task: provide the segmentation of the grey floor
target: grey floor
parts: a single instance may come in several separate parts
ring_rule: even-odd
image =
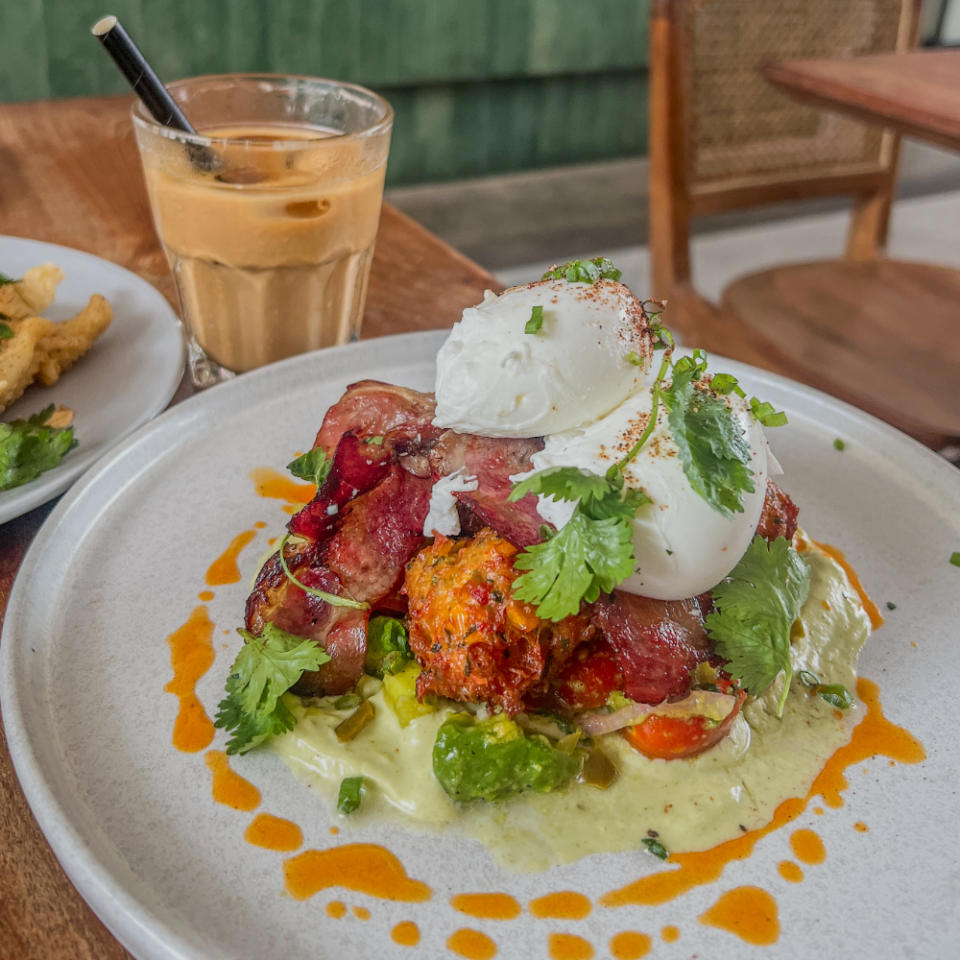
[[[387,191],[389,200],[509,284],[537,278],[547,265],[579,256],[606,254],[624,271],[626,282],[643,296],[648,276],[645,160],[627,160]],[[715,217],[694,223],[693,262],[695,287],[704,295],[715,298],[731,278],[778,263],[840,255],[843,246],[849,200],[839,199],[786,205]],[[908,141],[904,145],[889,247],[892,256],[960,266],[960,155]]]

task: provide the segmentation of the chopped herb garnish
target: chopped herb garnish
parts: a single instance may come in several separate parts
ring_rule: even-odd
[[[309,481],[320,487],[329,472],[332,462],[320,446],[301,455],[287,465],[287,469],[297,478]]]
[[[385,437],[381,435],[376,435],[366,438],[365,438],[364,442],[369,445],[378,446],[382,446],[385,441]]]
[[[648,836],[641,840],[651,854],[662,860],[668,859],[669,853],[661,842],[657,838]]]
[[[225,685],[227,697],[220,702],[215,720],[215,727],[226,729],[232,736],[225,749],[228,754],[245,753],[269,737],[292,729],[296,719],[279,698],[300,679],[304,672],[314,670],[331,659],[317,642],[285,631],[267,622],[259,637],[244,629],[237,630],[246,642],[236,657]]]
[[[58,465],[64,456],[76,443],[72,427],[57,428],[48,424],[56,412],[53,404],[25,420],[20,419],[0,424],[0,490],[10,489],[31,481],[42,473]]]
[[[414,658],[409,643],[406,629],[400,619],[387,616],[376,616],[371,618],[367,630],[367,646],[364,668],[367,673],[380,677],[397,674]]]
[[[960,552],[953,552],[950,557],[949,563],[955,566],[960,567]]]
[[[644,361],[642,357],[635,351],[630,351],[626,356],[627,363],[637,366],[642,366]]]
[[[727,395],[734,391],[738,397],[745,398],[745,393],[740,386],[737,378],[729,374],[721,373],[712,375],[710,385],[712,390],[721,395]]]
[[[539,333],[543,325],[543,305],[534,305],[531,310],[531,315],[525,325],[524,334],[534,334]]]
[[[897,609],[897,605],[891,601],[887,601],[886,604],[887,609],[891,611]]]
[[[0,271],[0,287],[7,285],[21,282],[21,280],[12,278],[5,274]]]
[[[558,621],[579,611],[581,600],[592,602],[603,592],[608,592],[633,573],[634,559],[632,535],[632,520],[640,506],[650,500],[641,490],[625,489],[622,469],[617,463],[604,478],[573,467],[554,467],[535,474],[516,484],[508,498],[513,502],[530,493],[577,502],[572,517],[559,531],[548,530],[545,541],[529,547],[515,558],[515,567],[526,572],[514,581],[512,592],[517,599],[537,604],[538,617]]]
[[[286,559],[284,549],[291,536],[288,532],[281,541],[278,552],[281,567],[286,577],[297,587],[306,593],[325,601],[332,606],[350,607],[357,609],[367,609],[369,604],[331,593],[305,585],[290,571]]]
[[[4,340],[13,338],[14,332],[11,326],[0,318],[0,340]],[[1,318],[5,315],[0,315]]]
[[[809,589],[810,571],[800,554],[781,536],[769,544],[761,536],[755,536],[743,557],[727,578],[711,591],[715,610],[706,617],[705,625],[719,655],[728,661],[725,668],[732,678],[741,680],[743,687],[754,696],[762,694],[782,671],[786,679],[777,706],[778,717],[782,715],[792,675],[790,652],[790,631],[801,610]]]
[[[842,710],[849,709],[852,704],[852,698],[846,687],[840,684],[823,685],[815,674],[805,670],[799,670],[797,675],[802,684],[809,689],[811,693],[819,695],[823,700]]]
[[[542,275],[541,280],[554,279],[564,279],[570,282],[581,282],[593,284],[602,279],[617,281],[621,280],[622,272],[606,257],[597,257],[586,260],[577,260],[569,261],[559,266],[555,266]]]
[[[838,437],[833,440],[833,446],[835,450],[839,451],[843,451],[846,445],[844,441]]]
[[[774,427],[786,425],[788,421],[785,413],[781,411],[777,412],[771,403],[767,402],[761,402],[757,397],[751,397],[750,402],[750,408],[752,413],[756,420],[766,427]]]
[[[363,777],[345,777],[340,784],[337,802],[337,808],[340,813],[349,814],[354,812],[360,807],[365,790]]]
[[[671,386],[661,391],[668,410],[671,435],[679,450],[684,472],[693,489],[716,510],[726,516],[743,511],[743,492],[752,493],[755,488],[749,466],[751,451],[743,431],[725,402],[698,386],[696,382],[705,367],[705,361],[695,358],[684,358],[675,365]]]

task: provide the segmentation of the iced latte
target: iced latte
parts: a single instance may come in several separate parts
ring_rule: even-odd
[[[136,126],[155,225],[173,271],[185,321],[193,340],[193,378],[199,382],[247,370],[305,351],[346,342],[358,335],[380,210],[391,120],[390,108],[383,100],[359,88],[300,78],[204,78],[171,85],[172,94],[196,84],[282,85],[281,98],[271,97],[255,111],[258,89],[232,103],[233,112],[210,122],[191,116],[201,136],[194,138],[167,130],[140,118]],[[351,131],[337,92],[352,98],[371,97],[373,115],[362,131]],[[291,86],[322,85],[326,109],[305,110],[303,90],[296,96]],[[300,105],[303,122],[289,123],[290,107]],[[270,106],[285,122],[264,120]],[[193,91],[183,107],[190,116]]]

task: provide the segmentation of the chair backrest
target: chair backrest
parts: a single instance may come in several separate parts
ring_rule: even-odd
[[[861,259],[875,256],[884,244],[899,144],[894,134],[829,111],[799,103],[770,85],[759,72],[763,62],[780,59],[851,56],[906,49],[915,42],[919,0],[652,0],[650,40],[650,232],[655,297],[669,297],[677,286],[689,285],[689,221],[692,216],[814,196],[849,194],[857,196],[848,244],[848,256]]]

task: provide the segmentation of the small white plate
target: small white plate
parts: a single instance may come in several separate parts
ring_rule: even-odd
[[[198,696],[212,716],[236,649],[249,577],[288,517],[278,501],[257,497],[248,471],[263,464],[281,470],[294,451],[308,447],[326,409],[350,382],[365,376],[428,389],[442,332],[379,339],[295,358],[246,375],[172,408],[108,455],[57,505],[31,547],[12,591],[0,646],[0,695],[9,746],[25,794],[45,835],[76,887],[125,946],[143,960],[452,957],[444,942],[459,926],[481,929],[499,945],[499,959],[547,957],[549,933],[567,932],[586,938],[604,958],[613,933],[633,929],[654,935],[656,956],[741,960],[745,957],[952,957],[960,937],[960,913],[956,910],[960,833],[952,828],[960,766],[952,663],[956,661],[960,600],[960,572],[948,559],[960,546],[960,473],[915,442],[853,408],[783,379],[719,358],[714,363],[790,415],[790,425],[770,432],[788,489],[810,534],[842,547],[877,601],[898,605],[861,654],[861,673],[879,683],[886,715],[921,738],[930,758],[922,764],[889,766],[885,757],[851,768],[844,807],[817,817],[809,807],[791,827],[761,839],[750,859],[729,864],[720,880],[658,907],[595,908],[584,921],[543,921],[525,913],[507,923],[473,919],[454,912],[448,900],[454,892],[505,891],[521,902],[558,890],[579,890],[596,902],[601,894],[661,866],[645,852],[591,857],[538,875],[502,872],[481,846],[453,835],[410,832],[386,824],[356,825],[337,816],[265,749],[234,760],[232,765],[262,791],[261,811],[292,819],[303,828],[305,848],[357,841],[383,844],[436,893],[428,903],[394,903],[335,888],[302,903],[284,895],[283,855],[247,845],[241,837],[252,816],[215,804],[202,755],[178,753],[170,744],[177,700],[162,689],[172,675],[166,638],[197,605],[206,570],[239,531],[266,523],[240,557],[241,582],[217,588],[210,610],[217,659],[196,687]],[[695,919],[722,893],[738,885],[760,885],[778,899],[782,936],[766,953]],[[789,834],[797,827],[815,828],[827,847],[827,862],[806,868],[801,885],[779,877],[777,862],[790,857]],[[413,951],[391,941],[390,928],[400,920],[415,920],[423,934]],[[328,917],[323,906],[333,899],[371,910],[370,919]],[[664,925],[680,927],[677,944],[659,941]],[[852,829],[862,819],[870,832]]]
[[[65,278],[58,288],[55,302],[43,315],[60,322],[80,312],[94,292],[107,297],[115,316],[108,330],[97,340],[88,353],[52,387],[31,386],[17,402],[0,415],[3,421],[26,418],[52,403],[70,407],[75,413],[74,431],[79,444],[65,456],[59,465],[25,485],[0,492],[0,523],[10,520],[57,496],[117,442],[164,409],[178,387],[184,368],[184,346],[181,322],[164,297],[146,281],[122,267],[82,251],[23,238],[0,236],[0,272],[17,278],[28,268],[52,261],[64,271]]]

